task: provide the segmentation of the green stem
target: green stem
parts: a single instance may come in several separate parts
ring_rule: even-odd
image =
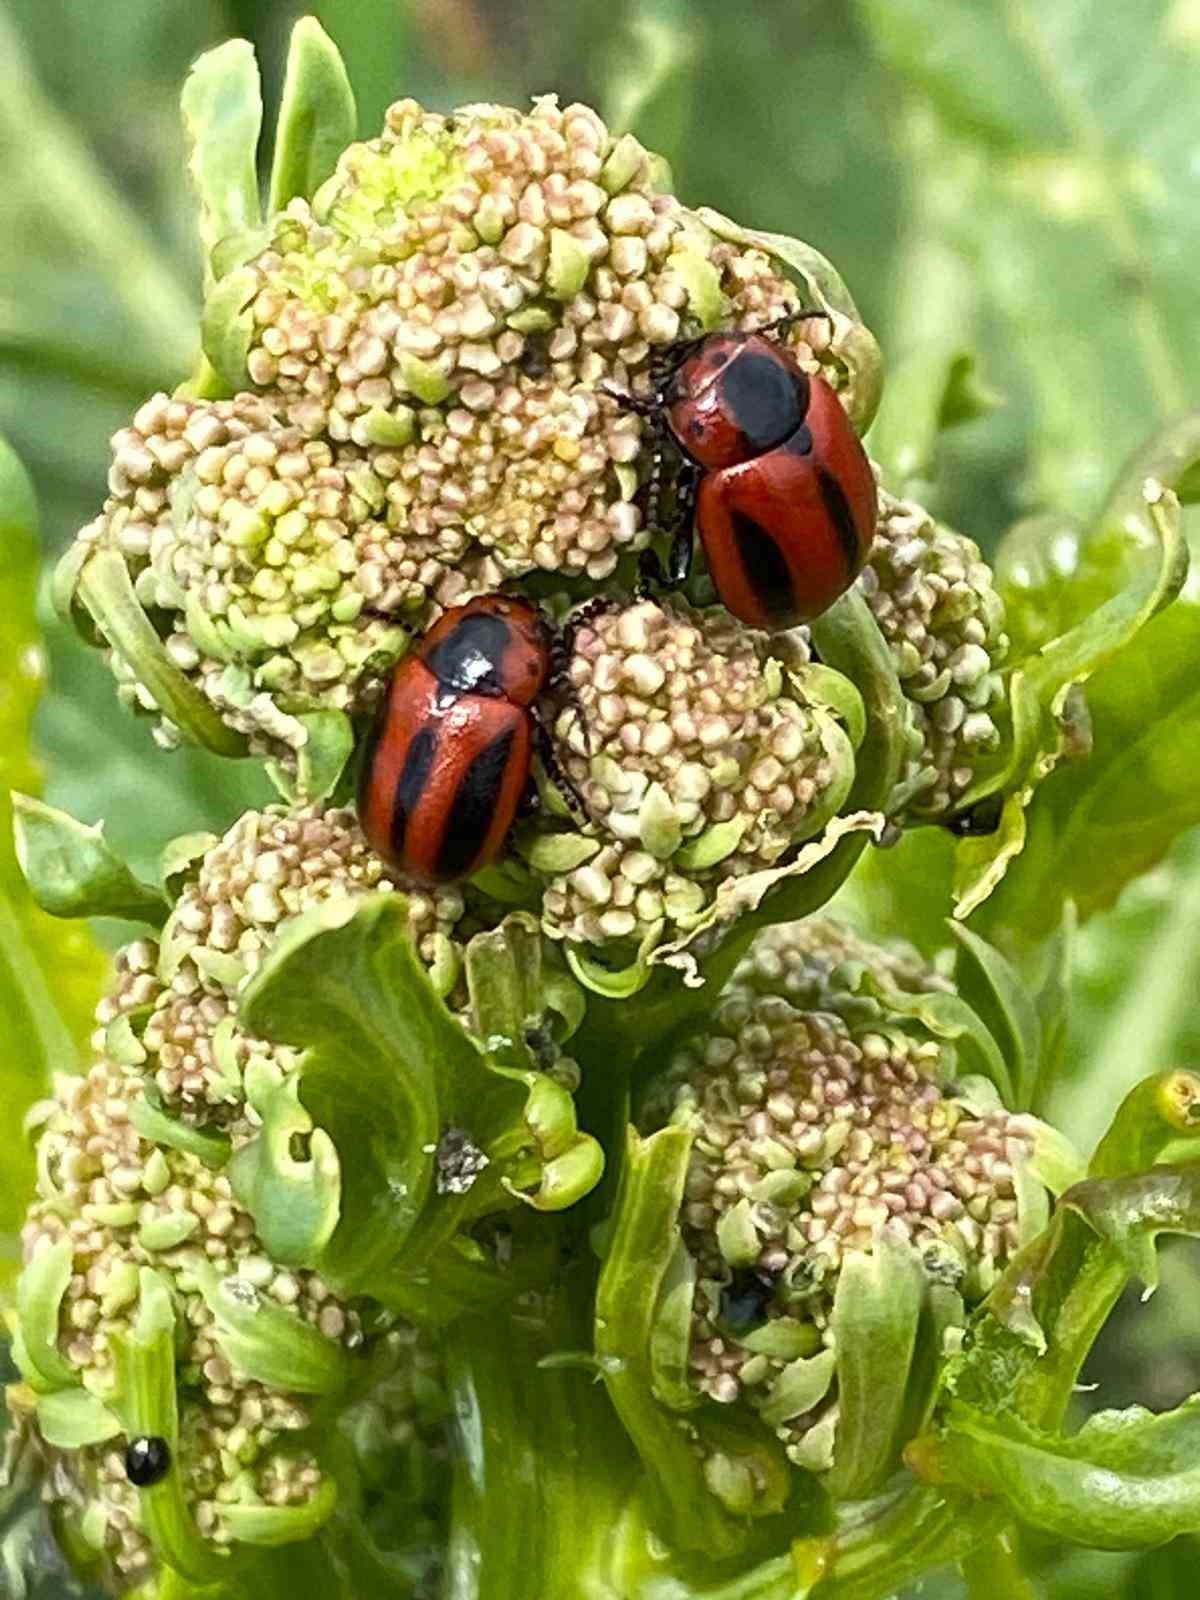
[[[238,758],[247,754],[247,740],[227,726],[198,689],[169,659],[158,635],[139,602],[123,558],[114,550],[99,549],[85,564],[79,578],[78,595],[113,648],[129,663],[164,715],[214,753]]]
[[[531,1311],[506,1310],[488,1318],[462,1318],[447,1332],[447,1366],[458,1436],[445,1600],[577,1600],[584,1594],[599,1600],[621,1600],[614,1573],[614,1541],[637,1465],[601,1388],[591,1373],[577,1368],[538,1366],[544,1356],[589,1345],[590,1272],[579,1271]]]

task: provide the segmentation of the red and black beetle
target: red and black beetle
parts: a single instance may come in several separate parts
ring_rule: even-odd
[[[712,334],[690,346],[651,400],[620,398],[639,412],[656,416],[684,459],[676,486],[676,515],[668,582],[681,583],[690,567],[694,532],[701,540],[718,597],[730,612],[749,625],[773,632],[820,615],[851,585],[867,558],[876,527],[877,489],[867,456],[834,390],[821,376],[806,374],[787,348],[761,334]],[[653,558],[647,565],[648,575],[661,577]]]
[[[374,729],[360,778],[358,809],[364,833],[374,849],[410,877],[426,882],[459,880],[495,859],[527,793],[535,744],[549,757],[534,702],[552,673],[554,639],[552,629],[535,604],[520,598],[490,593],[446,612],[396,666]]]

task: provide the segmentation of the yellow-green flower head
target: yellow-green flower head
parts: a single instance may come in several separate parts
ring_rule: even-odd
[[[1001,736],[995,717],[1006,696],[1001,672],[1009,647],[1003,602],[995,588],[993,572],[972,540],[940,524],[914,502],[898,500],[881,489],[877,533],[869,561],[858,581],[893,655],[912,721],[913,744],[900,785],[907,798],[900,819],[915,822],[936,821],[948,815],[974,778],[977,763],[997,751]]]
[[[697,1391],[725,1405],[742,1398],[763,1414],[800,1465],[827,1467],[836,1407],[831,1316],[840,1264],[847,1251],[870,1251],[881,1228],[912,1243],[932,1280],[971,1298],[985,1291],[1018,1243],[1017,1165],[1033,1152],[1033,1123],[955,1084],[952,1048],[913,1020],[901,998],[950,987],[910,955],[871,946],[837,923],[815,920],[771,929],[759,938],[702,1034],[679,1051],[643,1111],[643,1126],[684,1125],[695,1134],[680,1223],[698,1275],[692,1322],[691,1367]]]
[[[247,1037],[236,1024],[237,995],[272,947],[287,920],[331,898],[395,890],[405,893],[416,947],[444,993],[452,986],[459,968],[460,947],[453,936],[464,911],[463,897],[455,887],[424,889],[400,879],[366,844],[352,810],[316,805],[293,810],[280,806],[245,813],[219,841],[214,839],[194,863],[163,934],[161,949],[151,940],[138,940],[119,956],[117,988],[99,1009],[102,1027],[107,1028],[122,1011],[150,1009],[139,1039],[148,1056],[141,1069],[154,1083],[165,1104],[194,1122],[227,1121],[244,1116],[243,1076],[247,1062],[268,1047]],[[272,1056],[295,1066],[295,1052],[274,1046]]]
[[[794,846],[816,834],[844,800],[855,767],[851,741],[834,711],[811,694],[770,651],[770,641],[718,608],[697,612],[680,600],[645,599],[605,609],[578,628],[567,673],[568,688],[554,724],[559,765],[583,806],[587,820],[567,830],[547,818],[523,847],[544,882],[543,923],[554,936],[590,944],[641,943],[655,928],[685,930],[703,916],[721,882],[778,864]]]
[[[95,547],[118,549],[170,661],[234,733],[291,764],[306,742],[305,711],[363,709],[407,639],[446,606],[535,571],[599,583],[649,539],[636,493],[650,466],[644,425],[610,391],[647,389],[656,353],[715,328],[757,328],[798,310],[801,295],[762,249],[723,237],[661,187],[662,164],[629,136],[614,137],[593,110],[543,97],[527,112],[480,104],[443,117],[404,100],[391,108],[379,138],[349,147],[311,201],[296,197],[217,279],[205,315],[205,342],[231,399],[153,397],[115,439],[109,501],[82,534],[76,563]],[[852,376],[826,319],[814,317],[788,334],[800,359],[843,387]],[[115,649],[113,661],[127,701],[161,717],[159,738],[169,744],[179,736],[141,667]]]

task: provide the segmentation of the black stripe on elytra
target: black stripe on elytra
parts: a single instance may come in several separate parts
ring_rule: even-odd
[[[826,511],[834,527],[844,558],[847,573],[853,575],[858,569],[860,558],[860,544],[853,514],[845,494],[836,478],[818,463],[816,467],[817,485]]]
[[[449,878],[462,876],[474,861],[494,816],[498,797],[515,738],[515,729],[510,727],[485,746],[471,763],[459,784],[450,808],[443,835],[437,863],[438,874]]]
[[[767,531],[754,519],[733,509],[731,518],[736,555],[745,571],[751,587],[763,610],[770,617],[786,617],[794,610],[791,574],[779,547]]]
[[[392,848],[399,857],[402,853],[409,820],[419,804],[427,783],[435,756],[439,734],[438,728],[426,726],[419,729],[410,742],[394,794],[390,830]]]
[[[739,429],[756,453],[760,454],[787,440],[803,423],[809,406],[809,383],[805,374],[792,372],[784,363],[769,356],[747,351],[736,356],[718,380],[724,402]]]
[[[502,618],[486,612],[475,612],[462,617],[447,637],[441,640],[423,656],[424,664],[443,688],[460,693],[474,692],[492,697],[503,697],[504,689],[500,674],[504,653],[510,641],[510,625]]]

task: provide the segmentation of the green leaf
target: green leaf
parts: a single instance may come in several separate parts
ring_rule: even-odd
[[[946,1374],[946,1391],[956,1399],[997,1415],[1012,1413],[1032,1427],[1053,1428],[1061,1422],[1085,1359],[1129,1277],[1136,1276],[1151,1290],[1158,1278],[1154,1242],[1161,1233],[1200,1233],[1200,1165],[1157,1166],[1147,1172],[1084,1180],[1065,1192],[1047,1228],[1013,1257],[973,1320],[970,1342]],[[921,1441],[909,1451],[910,1464],[918,1471],[927,1441]]]
[[[1200,1076],[1177,1069],[1145,1079],[1128,1093],[1092,1156],[1088,1171],[1090,1177],[1101,1178],[1144,1171],[1169,1152],[1176,1159],[1183,1159],[1179,1149],[1183,1142],[1200,1140]],[[1195,1144],[1195,1156],[1200,1159],[1200,1143]]]
[[[1138,487],[1136,506],[1123,519],[1134,542],[1149,546],[1151,553],[1124,588],[1083,620],[1041,646],[1036,653],[1015,668],[1008,680],[1009,725],[1002,765],[979,776],[962,800],[964,808],[991,794],[1006,794],[1003,823],[994,836],[965,840],[959,847],[955,878],[956,916],[965,917],[989,896],[1026,840],[1025,810],[1038,784],[1059,762],[1074,733],[1079,713],[1070,692],[1102,667],[1117,660],[1146,624],[1179,593],[1187,572],[1187,548],[1182,537],[1178,500],[1155,479],[1148,476]],[[1062,903],[1047,897],[1056,910],[1055,922]]]
[[[1195,1463],[1200,1436],[1200,1406],[1195,1397],[1173,1412],[1158,1417],[1142,1410],[1103,1414],[1071,1440],[1039,1434],[1022,1426],[1016,1419],[991,1417],[971,1406],[952,1405],[946,1426],[935,1442],[922,1441],[921,1471],[932,1480],[1001,1499],[1023,1523],[1061,1539],[1105,1549],[1126,1549],[1161,1543],[1183,1532],[1193,1531],[1200,1519],[1200,1467]]]
[[[200,234],[207,262],[216,246],[227,236],[255,228],[262,221],[257,176],[257,149],[262,120],[262,101],[259,74],[252,44],[235,38],[202,55],[191,70],[181,94],[181,109],[189,150],[189,168],[200,204]]]
[[[73,1388],[40,1395],[37,1401],[38,1429],[47,1444],[65,1450],[73,1450],[106,1442],[122,1432],[121,1422],[97,1396],[84,1388]]]
[[[307,1541],[313,1538],[328,1521],[336,1509],[338,1497],[337,1483],[332,1477],[326,1477],[312,1496],[302,1504],[284,1506],[236,1501],[223,1507],[222,1514],[234,1539],[241,1543],[271,1548]]]
[[[310,198],[332,172],[341,153],[356,135],[356,111],[354,94],[338,49],[314,17],[302,17],[294,26],[290,41],[281,104],[276,128],[268,210],[272,214],[282,210],[293,197]]]
[[[12,793],[14,838],[19,866],[38,905],[49,914],[65,918],[111,916],[161,926],[167,914],[167,902],[159,892],[138,880],[104,840],[102,823],[88,826],[28,795]]]
[[[657,1329],[661,1381],[664,1296],[675,1291],[681,1242],[678,1223],[691,1144],[688,1131],[671,1126],[643,1140],[629,1129],[614,1224],[596,1295],[594,1344],[609,1395],[653,1482],[674,1542],[687,1549],[706,1550],[714,1559],[733,1554],[746,1544],[751,1528],[745,1517],[768,1517],[780,1510],[787,1495],[787,1468],[773,1438],[752,1424],[737,1435],[737,1443],[723,1439],[695,1412],[685,1422],[656,1398],[654,1354]],[[732,1447],[761,1484],[758,1502],[735,1510],[718,1498],[705,1462],[723,1462]],[[664,1391],[677,1404],[677,1378]]]
[[[837,1373],[839,1410],[833,1464],[825,1484],[835,1499],[863,1499],[880,1486],[895,1468],[907,1436],[903,1436],[909,1375],[913,1362],[927,1278],[912,1244],[884,1228],[875,1237],[870,1251],[848,1251],[843,1259],[834,1300],[832,1326]],[[887,1373],[887,1384],[880,1384],[880,1373]]]
[[[221,1278],[211,1264],[199,1257],[192,1257],[185,1263],[184,1273],[194,1280],[214,1320],[214,1336],[224,1355],[238,1371],[273,1388],[317,1395],[334,1395],[345,1389],[350,1377],[350,1358],[344,1348],[290,1310],[263,1297],[252,1283],[237,1276]]]
[[[1157,1287],[1157,1258],[1155,1244],[1160,1233],[1195,1233],[1200,1231],[1200,1167],[1160,1165],[1145,1173],[1127,1174],[1107,1179],[1089,1178],[1065,1193],[1060,1203],[1077,1211],[1112,1247],[1130,1275],[1140,1279],[1148,1292]]]
[[[206,293],[201,320],[200,332],[203,351],[215,374],[215,381],[231,393],[251,387],[247,362],[253,331],[253,319],[249,308],[258,290],[258,278],[251,268],[237,267],[224,274]],[[188,621],[197,632],[204,624],[204,613],[189,599]],[[211,653],[221,655],[225,649],[220,637],[210,625],[206,642]]]
[[[959,993],[981,1019],[999,1045],[1012,1074],[1014,1089],[1013,1109],[1027,1109],[1033,1104],[1041,1058],[1041,1025],[1034,999],[1013,967],[993,947],[958,921],[949,921],[948,926],[961,946],[954,980]]]
[[[912,96],[912,116],[899,121],[914,204],[935,213],[929,241],[968,266],[980,325],[990,328],[996,362],[1011,374],[1020,450],[1028,459],[1025,502],[1090,519],[1110,483],[1114,441],[1135,440],[1195,399],[1200,343],[1185,263],[1200,247],[1200,211],[1189,205],[1163,205],[1158,197],[1189,192],[1194,135],[1187,102],[1195,68],[1195,44],[1184,7],[1138,0],[1082,0],[1066,6],[1019,0],[984,6],[968,0],[858,0],[857,12],[877,53]],[[921,279],[926,327],[937,327],[942,305]]]
[[[1194,668],[1200,646],[1200,572],[1192,570],[1177,600],[1148,623],[1138,638],[1092,678],[1087,687],[1091,753],[1086,760],[1064,763],[1048,777],[1030,808],[1027,852],[984,915],[995,937],[1014,950],[1046,937],[1067,897],[1075,902],[1083,920],[1112,905],[1126,883],[1158,862],[1181,831],[1200,820],[1200,806],[1186,755],[1194,746],[1200,711]],[[1114,494],[1112,506],[1092,539],[1059,539],[1052,564],[1023,549],[1012,550],[1001,570],[1007,594],[1020,596],[1026,616],[1046,618],[1051,628],[1072,623],[1078,613],[1109,595],[1127,565],[1140,555],[1139,520],[1128,513],[1129,479],[1157,464],[1168,483],[1175,482],[1200,445],[1196,419],[1190,416],[1139,455]]]
[[[242,996],[241,1020],[253,1034],[307,1049],[300,1092],[305,1110],[333,1141],[342,1169],[341,1218],[327,1249],[324,1270],[344,1288],[364,1289],[373,1274],[396,1255],[420,1214],[433,1181],[432,1152],[441,1137],[437,1077],[473,1049],[433,995],[411,945],[403,898],[389,896],[363,901],[336,900],[294,920],[284,930]]]
[[[58,1335],[61,1305],[73,1273],[74,1243],[68,1235],[38,1253],[26,1264],[17,1283],[16,1302],[23,1354],[36,1373],[48,1385],[58,1389],[80,1384],[80,1374],[58,1350]]]
[[[262,1131],[236,1151],[227,1169],[234,1195],[253,1217],[256,1231],[274,1262],[315,1268],[337,1225],[340,1210],[341,1172],[337,1152],[328,1134],[314,1124],[299,1100],[300,1081],[294,1074],[287,1077],[268,1059],[256,1058],[245,1068],[246,1099],[261,1120]]]
[[[321,1273],[348,1290],[369,1292],[412,1315],[415,1288],[443,1274],[447,1253],[469,1221],[524,1200],[535,1209],[556,1210],[572,1203],[597,1182],[604,1162],[598,1142],[577,1130],[572,1098],[555,1080],[529,1068],[524,1036],[492,1035],[486,1056],[443,1007],[413,949],[406,900],[395,893],[350,900],[331,902],[290,922],[243,994],[240,1018],[256,1034],[308,1049],[300,1068],[300,1098],[305,1111],[330,1138],[341,1168],[341,1216],[321,1259]],[[489,1294],[502,1277],[482,1263],[471,1276]],[[432,1315],[444,1321],[448,1304],[429,1295]],[[475,1152],[461,1173],[455,1166],[456,1152]]]
[[[221,1560],[201,1537],[189,1511],[178,1466],[179,1425],[175,1365],[176,1316],[165,1277],[145,1267],[140,1272],[140,1299],[132,1328],[112,1331],[110,1337],[117,1388],[108,1400],[128,1437],[157,1436],[166,1441],[174,1466],[161,1481],[151,1487],[138,1490],[139,1519],[159,1558],[182,1577],[200,1583],[211,1580],[221,1572]]]
[[[248,752],[245,737],[228,728],[203,695],[167,656],[163,644],[138,601],[125,562],[118,552],[101,548],[93,554],[81,571],[78,594],[109,642],[132,668],[164,714],[213,753],[241,757]]]

